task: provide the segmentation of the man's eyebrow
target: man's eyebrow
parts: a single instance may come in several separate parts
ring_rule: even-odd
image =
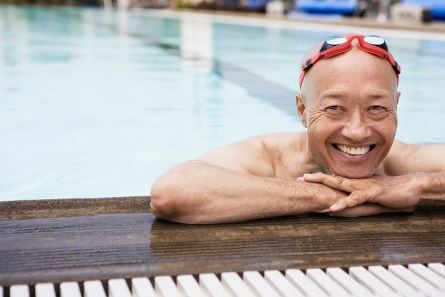
[[[390,94],[382,93],[380,94],[372,94],[367,97],[370,99],[376,100],[379,99],[385,99],[391,96],[388,95]]]

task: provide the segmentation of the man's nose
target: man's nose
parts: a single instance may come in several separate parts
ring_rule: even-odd
[[[363,140],[371,135],[371,130],[365,118],[359,111],[354,111],[351,115],[343,128],[342,132],[343,136],[348,137],[351,141],[358,142]]]

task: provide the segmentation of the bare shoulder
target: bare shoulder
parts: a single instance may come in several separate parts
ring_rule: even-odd
[[[307,142],[307,136],[306,132],[293,132],[291,133],[283,133],[270,135],[263,140],[264,145],[267,150],[270,161],[273,167],[273,175],[276,177],[292,179],[305,173],[308,172],[308,168],[312,166],[308,163]]]
[[[444,170],[445,166],[445,145],[441,144],[425,145],[420,145],[408,144],[401,141],[395,140],[387,156],[383,162],[385,173],[392,175],[401,175],[416,172],[427,172]]]
[[[293,147],[298,144],[302,142],[305,138],[306,133],[304,132],[290,132],[286,133],[280,133],[268,134],[260,135],[260,136],[265,144],[265,145],[269,146],[270,149],[285,149],[285,150],[289,147]]]
[[[290,148],[295,146],[299,139],[303,137],[300,133],[275,133],[271,134],[265,134],[259,135],[213,149],[199,159],[208,163],[230,169],[260,176],[275,176],[276,161],[286,155]]]
[[[384,160],[383,163],[385,173],[392,176],[399,175],[407,174],[410,170],[410,164],[409,160],[412,155],[416,151],[417,147],[413,145],[407,144],[403,142],[398,140],[394,140],[393,144],[388,154]]]

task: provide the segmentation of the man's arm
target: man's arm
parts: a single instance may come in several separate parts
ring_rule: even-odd
[[[420,199],[428,199],[445,200],[445,145],[433,145],[417,146],[405,144],[401,142],[396,142],[393,147],[384,164],[385,170],[390,176],[377,176],[366,179],[355,179],[337,178],[323,174],[305,175],[304,181],[320,183],[331,187],[340,190],[350,193],[348,197],[340,200],[329,209],[334,212],[346,211],[350,208],[365,203],[376,203],[382,206],[389,207],[395,210],[408,210],[417,204]]]
[[[186,223],[214,223],[238,221],[275,216],[297,214],[325,210],[344,194],[322,185],[310,184],[300,181],[274,177],[274,169],[261,136],[213,150],[198,160],[191,161],[179,164],[157,179],[152,187],[151,196],[151,204],[152,210],[156,217]]]
[[[420,198],[425,199],[430,199],[445,200],[445,144],[437,144],[418,146],[420,145],[410,145],[399,141],[395,143],[395,149],[391,151],[391,154],[387,165],[389,174],[394,175],[402,175],[406,174],[411,175],[418,179],[417,183],[419,191]],[[396,155],[402,155],[406,155],[405,160],[404,160]]]
[[[445,172],[445,144],[415,145],[407,144],[400,141],[395,141],[387,157],[384,162],[384,169],[387,174],[393,176],[398,176],[418,172]]]
[[[411,167],[407,165],[405,169],[410,173],[416,173],[420,181],[418,182],[419,186],[419,192],[420,198],[424,199],[445,200],[445,144],[433,144],[435,145],[412,146],[411,160],[412,164]],[[408,147],[410,146],[399,142],[399,145]]]

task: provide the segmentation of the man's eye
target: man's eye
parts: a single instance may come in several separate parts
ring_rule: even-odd
[[[369,112],[374,115],[380,115],[386,113],[388,111],[386,107],[377,105],[372,105],[374,106],[370,106],[368,109]]]
[[[345,109],[341,106],[335,105],[331,105],[333,106],[329,106],[325,108],[325,111],[328,112],[332,114],[339,114],[343,112],[344,110]]]

